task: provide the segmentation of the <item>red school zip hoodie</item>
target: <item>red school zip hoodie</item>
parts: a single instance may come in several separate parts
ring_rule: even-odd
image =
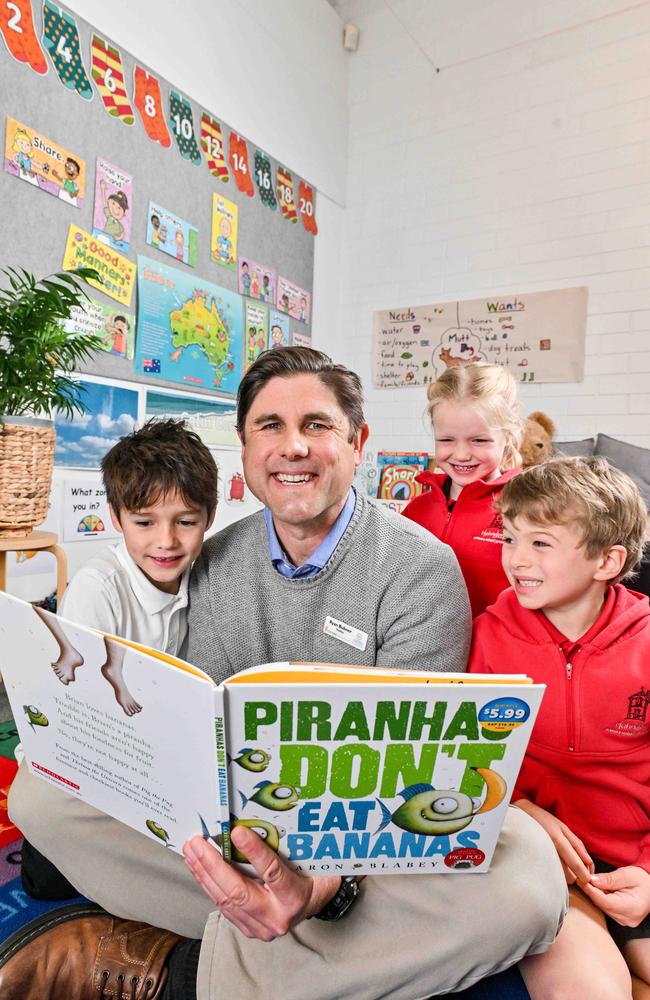
[[[403,511],[404,515],[424,527],[452,548],[456,555],[467,586],[473,618],[482,613],[509,584],[501,564],[502,536],[502,519],[492,505],[507,481],[519,473],[520,469],[505,471],[498,479],[489,483],[479,480],[464,486],[451,509],[443,488],[448,478],[444,473],[423,472],[416,476],[416,481],[430,487],[430,491],[413,499]]]
[[[504,591],[493,606],[476,620],[468,671],[526,674],[547,687],[512,799],[526,797],[567,824],[593,855],[616,866],[636,865],[650,872],[650,604],[648,598],[618,584],[610,588],[599,618],[583,637],[571,644],[540,612],[522,608],[512,590]]]

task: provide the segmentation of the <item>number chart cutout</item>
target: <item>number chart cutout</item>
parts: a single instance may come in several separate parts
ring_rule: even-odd
[[[175,137],[178,148],[182,157],[198,167],[201,163],[201,155],[195,134],[192,110],[189,101],[175,91],[171,89],[169,100],[169,118],[171,129]]]
[[[205,155],[208,168],[213,175],[225,183],[229,182],[228,166],[224,157],[224,151],[222,129],[220,123],[203,111],[201,122],[201,147]]]
[[[133,110],[127,95],[121,54],[118,49],[110,45],[97,34],[93,34],[91,45],[91,75],[104,106],[108,114],[119,119],[123,124],[130,126],[134,124],[135,119]]]
[[[30,0],[16,0],[12,2],[5,0],[0,5],[0,31],[11,55],[19,62],[26,63],[35,72],[40,75],[45,75],[48,71],[48,65],[43,51],[38,40],[34,26],[32,9]]]
[[[251,178],[248,157],[248,148],[245,140],[234,132],[231,131],[229,143],[229,161],[234,175],[235,181],[239,191],[250,197],[254,196],[253,184]]]
[[[271,166],[269,158],[259,150],[255,150],[254,160],[255,178],[261,200],[267,207],[273,210],[277,210],[277,203],[273,189]]]
[[[68,89],[74,91],[85,100],[93,100],[93,90],[82,61],[79,36],[76,22],[72,15],[60,9],[50,0],[45,0],[43,7],[43,33],[45,46],[61,83]]]
[[[277,170],[276,183],[276,191],[283,217],[293,223],[297,224],[297,216],[293,180],[292,176],[288,169],[278,164]]]
[[[134,70],[134,102],[139,114],[148,137],[166,148],[171,147],[171,138],[165,121],[159,84],[157,78],[147,72],[136,63]]]

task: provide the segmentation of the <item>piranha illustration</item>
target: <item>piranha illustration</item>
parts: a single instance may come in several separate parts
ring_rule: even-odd
[[[294,808],[300,797],[300,789],[286,783],[273,783],[269,781],[261,781],[254,787],[259,790],[250,797],[250,801],[272,811],[284,811]],[[249,799],[240,791],[243,809]]]
[[[146,826],[151,833],[159,839],[164,842],[165,846],[174,846],[169,844],[169,835],[166,830],[159,825],[153,820],[150,819],[146,821]]]
[[[233,759],[233,762],[246,769],[253,772],[262,772],[267,768],[271,758],[269,754],[263,749],[246,747],[239,751],[239,756]]]
[[[504,799],[507,789],[504,779],[496,772],[487,768],[475,768],[476,772],[482,777],[488,790],[482,804],[464,793],[453,790],[437,790],[431,784],[420,783],[409,786],[399,793],[405,800],[392,814],[383,802],[376,800],[382,811],[382,821],[376,832],[380,832],[391,822],[405,831],[431,836],[444,835],[458,832],[470,824],[475,815],[485,813],[494,808]]]
[[[24,705],[23,710],[28,718],[29,724],[35,732],[34,726],[38,726],[45,727],[49,726],[49,720],[39,708],[33,705]]]
[[[265,842],[270,849],[277,853],[280,841],[285,835],[286,831],[261,818],[239,819],[231,814],[230,821],[231,830],[236,826],[243,826],[253,829]],[[201,816],[199,818],[201,823],[203,839],[213,840],[220,849],[224,840],[221,833],[214,836],[210,834],[207,826]],[[248,863],[248,859],[231,843],[231,852],[232,860],[242,863]]]

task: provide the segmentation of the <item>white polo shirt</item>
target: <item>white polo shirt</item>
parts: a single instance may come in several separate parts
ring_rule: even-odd
[[[106,549],[88,561],[74,576],[65,592],[59,612],[62,617],[76,623],[110,633],[173,655],[180,655],[187,633],[187,617],[189,569],[182,576],[178,594],[170,594],[156,588],[132,560],[122,539],[116,546]]]

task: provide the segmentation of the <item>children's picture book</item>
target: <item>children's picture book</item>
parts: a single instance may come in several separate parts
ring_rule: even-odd
[[[415,477],[421,472],[427,469],[429,458],[427,452],[404,452],[378,451],[376,460],[379,477],[379,486],[376,496],[383,499],[400,500],[410,500],[422,493],[422,486],[415,481]]]
[[[187,838],[199,834],[215,843],[229,862],[246,863],[230,840],[235,825],[251,827],[292,866],[306,874],[481,872],[488,869],[544,689],[522,676],[447,674],[323,664],[275,663],[249,668],[216,686],[206,674],[187,663],[67,621],[5,593],[0,593],[0,665],[30,772],[120,820],[166,848],[179,852]],[[325,626],[335,632],[350,627],[330,617]]]

